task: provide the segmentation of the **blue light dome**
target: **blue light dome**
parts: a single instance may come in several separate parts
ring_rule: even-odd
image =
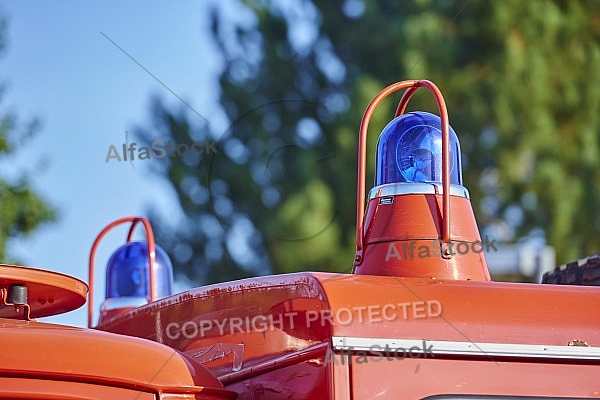
[[[114,252],[109,260],[106,272],[106,299],[124,297],[150,297],[149,276],[148,246],[146,242],[129,242],[119,248]],[[156,253],[155,280],[156,294],[158,298],[165,297],[172,294],[172,283],[173,277],[172,264],[166,252],[159,246],[155,245]]]
[[[411,112],[395,118],[384,128],[378,140],[375,181],[375,185],[391,183],[411,182],[442,183],[442,143],[441,120],[438,116],[425,112]],[[462,185],[462,176],[459,141],[454,131],[450,126],[450,184]]]

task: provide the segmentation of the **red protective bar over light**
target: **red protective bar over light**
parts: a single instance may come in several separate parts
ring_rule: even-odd
[[[404,113],[408,102],[416,90],[421,87],[427,88],[433,95],[437,103],[441,120],[442,136],[442,186],[443,190],[442,219],[442,239],[444,243],[450,243],[450,190],[449,119],[445,102],[441,93],[435,84],[426,80],[409,80],[395,83],[385,88],[375,96],[366,109],[361,122],[359,133],[357,191],[357,222],[356,241],[358,262],[362,258],[365,203],[366,159],[366,151],[368,128],[369,122],[376,107],[389,95],[400,90],[407,89],[402,98],[396,111],[396,117]]]
[[[103,229],[96,238],[92,246],[89,259],[89,268],[88,272],[89,288],[88,317],[88,327],[92,327],[94,296],[94,261],[97,248],[102,238],[111,230],[117,226],[127,223],[131,223],[127,238],[127,242],[131,242],[134,230],[139,221],[143,224],[146,234],[148,245],[149,275],[149,301],[151,302],[157,299],[156,290],[154,283],[155,279],[155,273],[154,268],[156,261],[156,249],[154,235],[149,221],[143,217],[125,217],[112,222]]]

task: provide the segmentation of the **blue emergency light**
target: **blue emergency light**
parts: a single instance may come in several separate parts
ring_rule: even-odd
[[[442,140],[441,121],[438,116],[425,112],[410,112],[394,118],[383,130],[378,140],[376,162],[375,185],[407,182],[442,183]],[[449,145],[450,155],[450,184],[462,185],[462,176],[459,141],[454,131],[450,126],[450,141]]]
[[[130,224],[126,244],[120,247],[111,255],[106,268],[106,296],[100,310],[99,324],[114,317],[119,314],[154,301],[172,295],[173,270],[171,261],[165,251],[155,243],[154,235],[148,218],[130,216],[113,221],[102,230],[95,239],[90,252],[88,271],[89,284],[88,307],[88,327],[92,327],[93,323],[94,299],[94,274],[95,254],[102,239],[109,231],[123,224]],[[132,241],[135,227],[140,222],[146,233],[146,241]]]
[[[106,271],[106,299],[124,297],[141,297],[148,298],[150,295],[150,288],[148,279],[149,273],[148,244],[145,242],[129,242],[116,250],[112,255],[109,260]],[[156,294],[158,298],[166,297],[172,294],[172,283],[173,277],[172,264],[166,252],[159,246],[155,244],[156,256],[154,269],[156,277],[154,283],[156,290]]]

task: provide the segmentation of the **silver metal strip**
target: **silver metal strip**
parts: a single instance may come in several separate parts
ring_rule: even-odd
[[[376,197],[391,196],[405,194],[436,194],[440,195],[443,194],[443,188],[441,184],[435,183],[408,183],[395,183],[385,184],[373,187],[369,192],[369,200]],[[450,187],[450,195],[453,196],[463,197],[469,199],[469,193],[467,189],[460,185],[451,184]]]
[[[496,343],[480,343],[449,341],[438,341],[406,339],[372,338],[344,337],[333,336],[332,341],[334,350],[348,350],[379,351],[385,348],[386,344],[392,350],[401,348],[407,350],[414,346],[422,350],[426,342],[427,347],[431,346],[431,352],[435,355],[471,355],[495,357],[555,358],[572,359],[600,360],[600,347],[564,346],[557,346],[522,344]]]

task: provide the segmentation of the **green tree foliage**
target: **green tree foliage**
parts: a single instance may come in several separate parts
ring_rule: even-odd
[[[429,79],[436,83],[445,95],[451,123],[462,141],[464,182],[469,189],[479,223],[498,239],[512,239],[543,228],[562,262],[598,251],[597,234],[600,224],[599,112],[600,88],[600,3],[592,1],[454,1],[450,0],[376,1],[347,0],[313,2],[301,0],[290,2],[253,1],[240,8],[242,17],[236,19],[215,10],[213,34],[226,65],[220,78],[221,104],[232,125],[223,133],[217,131],[219,153],[199,161],[200,170],[173,158],[163,172],[176,190],[187,224],[164,229],[161,238],[175,254],[179,270],[193,278],[211,282],[265,271],[288,272],[307,269],[336,271],[349,270],[354,254],[357,129],[364,109],[373,96],[386,85],[403,79]],[[209,133],[191,131],[185,114],[166,111],[158,100],[155,104],[155,128],[183,142]],[[390,101],[375,114],[369,144],[370,186],[377,134],[393,116],[394,102]],[[408,108],[436,112],[435,104],[427,93],[418,93]]]
[[[43,199],[32,190],[29,179],[23,176],[15,180],[0,176],[0,262],[14,262],[7,253],[7,242],[11,239],[18,238],[33,232],[41,223],[53,220],[55,216],[55,211],[45,203]],[[39,128],[38,120],[34,120],[22,126],[13,112],[0,112],[0,159],[5,162],[15,155],[18,150]],[[0,16],[0,54],[5,48],[5,39],[7,25],[6,20]],[[4,87],[0,87],[0,99],[5,91]]]

